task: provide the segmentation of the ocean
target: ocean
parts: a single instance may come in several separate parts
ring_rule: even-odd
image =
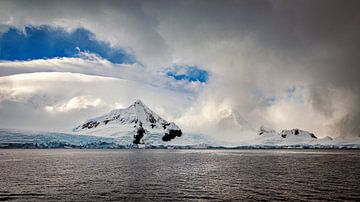
[[[117,150],[45,149],[0,149],[0,200],[33,201],[219,201],[284,200],[291,201],[295,200],[312,201],[326,200],[339,201],[360,201],[360,150],[354,150],[261,150],[164,150],[140,149]]]

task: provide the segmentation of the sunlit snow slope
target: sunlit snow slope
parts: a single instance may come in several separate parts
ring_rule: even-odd
[[[98,117],[87,120],[82,124],[74,128],[73,131],[77,133],[105,137],[113,137],[126,141],[133,139],[133,143],[138,144],[146,143],[145,140],[152,141],[156,140],[165,142],[170,141],[176,137],[180,137],[183,133],[175,123],[166,121],[150,109],[140,100],[137,100],[127,108],[123,109],[117,109]]]

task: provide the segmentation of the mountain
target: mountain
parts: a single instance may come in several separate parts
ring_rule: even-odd
[[[261,126],[259,130],[258,131],[258,136],[252,142],[261,145],[275,145],[279,146],[280,145],[305,145],[303,144],[309,145],[320,144],[322,143],[324,139],[318,139],[313,133],[299,129],[283,130],[279,133],[272,129],[264,126]]]
[[[157,148],[161,149],[166,148],[176,148],[193,149],[218,148],[246,149],[253,148],[344,148],[360,149],[360,137],[347,138],[339,137],[334,139],[329,137],[321,138],[317,138],[315,134],[299,129],[283,130],[279,132],[263,126],[256,132],[249,130],[250,124],[237,113],[233,112],[222,120],[224,128],[218,135],[222,135],[226,133],[227,128],[238,130],[240,135],[242,135],[249,131],[250,139],[245,139],[233,138],[230,136],[223,136],[222,140],[214,139],[215,136],[200,134],[187,134],[183,135],[181,130],[175,123],[166,121],[146,106],[141,100],[137,100],[127,108],[113,110],[108,113],[98,117],[90,119],[73,129],[73,133],[64,133],[37,131],[31,131],[11,129],[0,129],[0,148]]]
[[[305,139],[312,138],[317,139],[317,138],[314,134],[307,131],[302,130],[298,129],[287,130],[283,130],[279,133],[278,134],[275,130],[265,127],[266,126],[261,126],[259,130],[258,135],[266,135],[273,134],[281,136],[283,138],[294,138],[296,137],[301,139]]]
[[[176,138],[167,142],[163,141],[157,134],[148,134],[143,137],[145,145],[132,143],[134,136],[108,137],[94,136],[64,133],[40,131],[34,131],[11,129],[4,129],[0,128],[0,148],[111,148],[115,149],[134,148],[153,148],[164,149],[168,148],[191,149],[211,149],[215,148],[230,149],[247,149],[270,148],[290,148],[343,149],[360,149],[360,137],[346,138],[339,137],[337,138],[324,137],[326,138],[317,139],[310,137],[303,137],[301,141],[294,141],[291,135],[284,138],[278,133],[264,133],[261,135],[256,135],[257,138],[247,142],[234,142],[231,144],[215,140],[206,135],[198,134],[186,134],[180,138]],[[293,134],[293,136],[299,137]]]
[[[243,131],[254,130],[250,123],[243,117],[241,115],[237,110],[233,109],[232,109],[230,113],[226,116],[220,119],[220,120],[218,124],[220,129],[223,130],[229,130],[233,129],[237,131]]]
[[[310,138],[317,139],[317,138],[314,134],[307,131],[302,130],[298,129],[294,129],[290,130],[283,130],[280,132],[280,136],[283,138],[295,137],[304,138]]]
[[[106,137],[115,137],[119,139],[132,139],[133,144],[146,144],[145,140],[148,139],[147,136],[166,142],[182,135],[182,131],[175,123],[166,121],[150,109],[140,100],[137,100],[127,108],[113,110],[108,113],[98,117],[87,120],[82,124],[74,128],[73,131],[80,134],[92,135]]]

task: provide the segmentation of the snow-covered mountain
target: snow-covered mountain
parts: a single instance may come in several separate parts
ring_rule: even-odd
[[[282,137],[283,138],[287,138],[306,139],[317,139],[317,138],[314,134],[307,131],[302,130],[298,129],[287,130],[283,130],[279,133],[278,134],[275,130],[265,127],[266,126],[261,126],[259,130],[258,135],[277,135]]]
[[[226,116],[222,117],[219,121],[218,125],[221,130],[228,130],[245,131],[254,130],[250,123],[242,116],[241,115],[237,110],[233,109],[232,109],[230,113]]]
[[[92,135],[104,137],[114,137],[122,140],[124,139],[131,140],[135,144],[142,144],[151,137],[165,142],[170,141],[173,139],[182,135],[182,131],[175,123],[166,121],[150,109],[140,100],[137,100],[127,108],[123,109],[117,109],[98,117],[87,120],[82,124],[74,128],[73,132],[80,134]]]
[[[232,113],[219,122],[224,126],[223,130],[219,131],[218,135],[225,135],[221,140],[217,139],[213,136],[204,134],[195,134],[187,133],[183,135],[182,131],[175,123],[166,121],[150,109],[141,101],[137,100],[127,108],[123,109],[117,109],[98,117],[90,119],[73,129],[73,133],[65,133],[30,131],[11,129],[0,129],[0,148],[144,148],[183,148],[187,149],[225,148],[239,149],[260,148],[347,148],[360,149],[360,137],[346,138],[317,138],[316,135],[310,132],[298,129],[286,130],[279,132],[267,127],[261,126],[257,132],[252,130],[250,124],[237,113]],[[226,135],[226,130],[237,130],[241,136],[247,132],[250,138],[241,140]]]
[[[278,132],[269,129],[270,132],[259,135],[254,134],[256,138],[243,142],[223,142],[213,139],[207,135],[199,134],[185,134],[180,138],[176,138],[171,141],[165,142],[156,134],[148,134],[143,137],[145,145],[138,145],[133,143],[134,137],[127,135],[119,137],[105,137],[52,132],[36,131],[31,131],[11,129],[0,129],[0,148],[139,148],[143,147],[148,148],[157,148],[161,149],[168,148],[197,149],[219,148],[230,149],[246,149],[269,148],[313,148],[356,149],[360,149],[360,137],[346,138],[339,137],[335,138],[326,137],[319,139],[312,138],[311,136],[304,136],[300,139],[293,139],[297,135],[291,134],[284,138]]]
[[[309,145],[321,143],[322,139],[318,139],[313,133],[299,129],[283,130],[279,133],[272,129],[264,126],[261,126],[259,130],[258,131],[258,135],[252,142],[257,144],[264,145],[292,145],[305,144]]]

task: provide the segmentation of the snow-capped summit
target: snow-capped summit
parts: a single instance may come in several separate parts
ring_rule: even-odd
[[[284,145],[289,145],[308,144],[316,144],[318,141],[317,137],[312,133],[310,132],[298,129],[287,130],[283,130],[279,133],[272,129],[267,127],[261,126],[259,130],[258,131],[258,137],[254,139],[256,143],[261,145],[275,145],[279,146]]]
[[[150,109],[140,100],[137,100],[127,108],[123,109],[119,109],[113,110],[108,113],[98,117],[90,119],[86,121],[82,124],[74,128],[73,131],[82,134],[86,134],[100,136],[106,136],[123,138],[125,136],[133,136],[133,143],[137,144],[144,143],[142,139],[145,135],[150,135],[154,136],[154,134],[161,137],[162,141],[169,141],[174,138],[182,136],[182,132],[180,129],[175,123],[166,121]]]
[[[238,130],[248,130],[252,129],[252,128],[249,122],[244,118],[241,115],[237,110],[233,109],[232,109],[230,113],[228,115],[223,117],[219,122],[219,126],[223,129],[235,128]]]
[[[258,132],[258,135],[268,135],[266,136],[273,135],[279,136],[282,138],[288,138],[307,139],[317,139],[317,138],[314,134],[307,131],[301,130],[299,129],[283,130],[279,133],[274,130],[270,128],[264,127],[266,126],[261,126]]]
[[[317,139],[317,138],[314,134],[307,131],[302,130],[298,129],[293,129],[291,130],[282,130],[280,133],[281,137],[284,138],[294,135],[295,136],[306,138],[312,138]]]

